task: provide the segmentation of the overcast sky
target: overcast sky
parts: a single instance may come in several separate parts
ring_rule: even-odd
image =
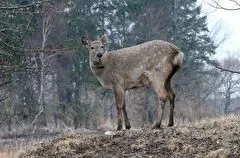
[[[223,59],[229,55],[229,53],[233,53],[233,55],[237,55],[240,56],[240,10],[236,11],[228,11],[220,9],[216,9],[210,6],[209,3],[211,3],[211,0],[198,0],[200,5],[201,3],[202,5],[202,14],[206,14],[208,18],[207,20],[209,29],[212,33],[217,31],[218,30],[219,30],[218,34],[216,38],[218,40],[224,39],[224,35],[228,39],[217,49],[217,53],[215,57],[219,59]],[[230,7],[228,8],[234,7],[234,4],[227,0],[220,0],[221,4],[225,7]]]

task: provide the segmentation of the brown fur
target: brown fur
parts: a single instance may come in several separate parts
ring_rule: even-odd
[[[157,119],[154,124],[153,128],[160,128],[164,109],[167,98],[170,102],[170,111],[169,126],[173,126],[173,121],[174,101],[175,95],[171,87],[171,79],[177,70],[181,67],[183,58],[183,54],[177,47],[172,44],[165,41],[155,40],[141,44],[131,47],[121,49],[109,52],[105,51],[104,47],[107,41],[107,34],[100,38],[102,39],[91,42],[84,38],[82,39],[82,43],[88,48],[89,52],[90,66],[92,71],[101,83],[103,87],[108,89],[112,89],[114,93],[117,107],[118,111],[118,130],[122,130],[122,122],[124,118],[126,129],[130,129],[130,125],[125,108],[125,90],[140,87],[151,85],[155,91],[158,95],[162,111],[161,115],[159,114]],[[99,54],[103,56],[98,57]]]

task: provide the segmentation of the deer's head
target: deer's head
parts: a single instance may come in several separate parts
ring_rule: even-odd
[[[84,46],[88,49],[91,62],[97,63],[101,63],[104,55],[106,53],[105,48],[106,44],[108,39],[107,34],[104,34],[100,39],[93,41],[88,40],[86,37],[82,37],[82,42]]]

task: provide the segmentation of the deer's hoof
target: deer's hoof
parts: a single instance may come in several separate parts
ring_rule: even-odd
[[[126,130],[129,130],[131,127],[131,125],[126,125]]]
[[[121,131],[122,129],[122,127],[118,127],[117,130],[117,131]]]
[[[156,129],[160,129],[161,127],[161,125],[160,124],[156,124],[151,128],[152,130]]]

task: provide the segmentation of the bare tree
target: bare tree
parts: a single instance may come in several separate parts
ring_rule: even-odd
[[[56,13],[49,11],[48,8],[42,19],[42,30],[41,35],[42,39],[41,44],[41,48],[36,50],[29,50],[34,52],[35,51],[35,63],[36,67],[39,71],[40,75],[39,73],[40,80],[39,78],[39,90],[38,102],[39,106],[38,109],[39,109],[37,114],[34,118],[32,122],[33,131],[32,132],[34,133],[36,129],[36,124],[39,119],[40,115],[44,112],[44,103],[45,89],[46,75],[49,67],[50,67],[54,60],[56,56],[65,52],[71,51],[73,49],[57,49],[47,48],[48,46],[48,42],[50,34],[53,32],[54,24],[53,20],[55,17],[56,19],[55,14]]]
[[[39,67],[40,65],[40,87],[38,101],[39,107],[39,111],[37,115],[35,117],[32,123],[33,129],[32,133],[33,132],[34,133],[36,129],[36,123],[39,117],[42,113],[44,110],[43,102],[44,98],[44,90],[45,76],[44,76],[46,69],[45,71],[46,59],[44,52],[45,46],[46,48],[47,40],[51,32],[52,28],[52,26],[50,22],[51,16],[51,14],[46,13],[43,18],[42,27],[42,38],[41,49],[42,51],[36,53],[39,53],[39,59],[40,63],[36,66]],[[36,64],[38,63],[37,61]]]
[[[221,89],[222,89],[222,91],[224,99],[224,113],[227,114],[229,113],[229,109],[231,105],[232,98],[240,91],[240,80],[239,76],[233,73],[227,71],[223,73],[222,77],[222,81],[223,85]],[[228,58],[223,61],[224,68],[225,67],[226,67],[230,69],[236,69],[240,67],[240,61],[238,59],[231,57]]]

